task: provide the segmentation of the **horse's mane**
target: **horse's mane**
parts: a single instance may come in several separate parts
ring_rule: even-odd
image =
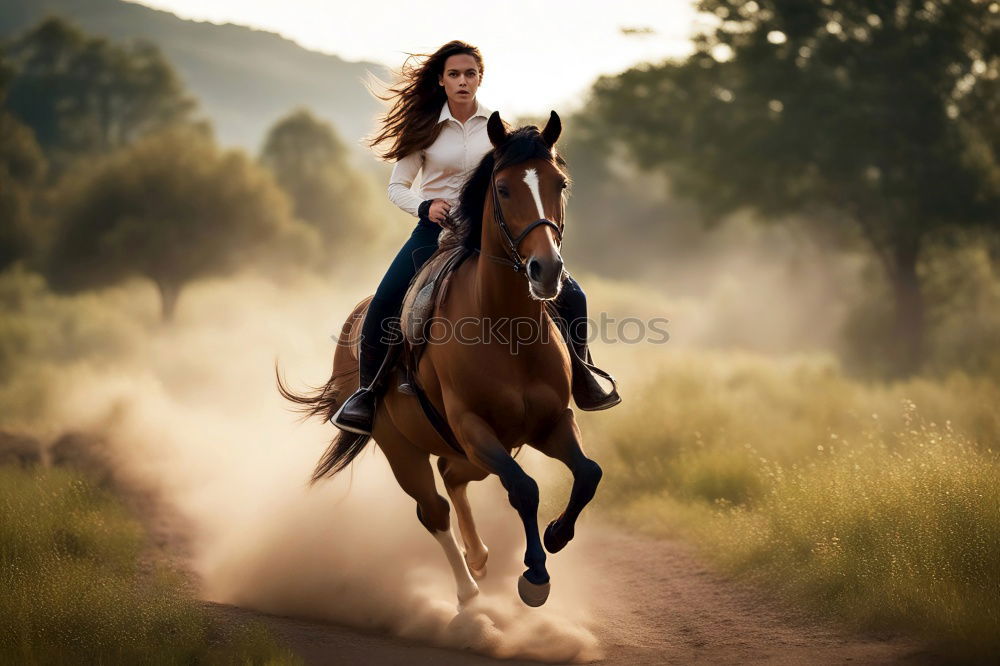
[[[511,132],[508,138],[502,145],[487,153],[464,185],[460,195],[457,215],[452,233],[442,239],[438,252],[443,252],[462,246],[469,250],[478,250],[481,242],[482,224],[486,199],[490,191],[492,173],[496,165],[497,170],[534,158],[544,159],[561,167],[566,167],[566,161],[544,141],[538,126],[528,125]]]

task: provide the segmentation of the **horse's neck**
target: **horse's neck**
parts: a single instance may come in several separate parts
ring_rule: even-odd
[[[543,315],[543,303],[530,297],[526,278],[523,273],[515,272],[511,266],[489,258],[490,256],[509,259],[508,250],[500,237],[501,233],[493,217],[492,202],[487,199],[482,226],[480,252],[478,259],[475,284],[477,300],[481,315],[499,318],[529,317],[540,321]]]

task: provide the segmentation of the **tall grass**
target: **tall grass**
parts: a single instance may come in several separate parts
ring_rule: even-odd
[[[753,506],[720,511],[714,523],[700,535],[727,565],[753,574],[866,628],[901,628],[942,640],[972,656],[1000,652],[1000,466],[990,452],[982,452],[947,426],[920,423],[911,403],[904,410],[911,420],[891,448],[875,429],[857,444],[830,441],[816,461],[803,467],[767,466],[768,492]]]
[[[941,381],[918,380],[883,386],[856,383],[840,374],[836,367],[815,359],[780,362],[744,355],[686,354],[667,362],[652,382],[634,390],[620,409],[586,421],[587,439],[607,468],[600,502],[606,511],[641,529],[660,534],[679,534],[696,540],[719,564],[861,628],[903,630],[948,645],[953,653],[975,658],[1000,652],[1000,460],[997,455],[996,384],[958,374]]]
[[[117,499],[70,469],[29,470],[0,466],[0,602],[0,663],[34,664],[47,663],[293,663],[293,656],[277,646],[260,627],[249,626],[237,631],[233,639],[222,643],[213,640],[206,618],[195,601],[185,595],[183,582],[166,570],[143,571],[141,556],[145,538],[141,527],[131,519]]]

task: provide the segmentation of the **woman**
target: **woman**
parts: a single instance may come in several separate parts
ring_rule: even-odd
[[[483,62],[478,48],[460,41],[451,41],[416,66],[403,65],[401,83],[386,97],[373,93],[385,101],[396,100],[384,118],[382,131],[368,142],[370,147],[392,140],[394,145],[382,157],[395,162],[387,192],[391,201],[418,219],[418,224],[389,267],[369,305],[359,346],[359,388],[330,420],[344,431],[371,435],[376,407],[377,384],[389,353],[386,335],[399,313],[405,292],[413,276],[434,252],[442,226],[449,226],[452,207],[457,205],[462,186],[492,146],[485,130],[491,111],[475,99],[482,79]],[[578,408],[589,411],[609,408],[621,401],[615,390],[605,391],[583,361],[591,362],[586,341],[586,299],[578,284],[567,274],[556,305],[561,319],[574,325],[559,327],[572,338],[573,379],[572,392]],[[420,196],[409,189],[421,168],[423,172]]]

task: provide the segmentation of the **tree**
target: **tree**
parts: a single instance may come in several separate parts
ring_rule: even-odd
[[[185,91],[176,73],[154,45],[140,41],[118,46],[103,38],[89,36],[61,18],[49,17],[5,47],[6,55],[14,70],[5,106],[22,122],[32,128],[40,144],[53,161],[61,166],[82,155],[111,152],[128,144],[145,134],[174,124],[190,122],[195,103]]]
[[[317,118],[306,109],[298,109],[276,122],[267,134],[260,158],[261,163],[273,172],[278,183],[289,195],[293,203],[295,216],[313,226],[328,245],[341,244],[354,245],[372,238],[373,225],[368,212],[370,198],[368,181],[352,168],[347,147],[339,138],[330,124]]]
[[[289,202],[269,174],[239,151],[221,152],[206,134],[189,128],[174,128],[142,139],[93,166],[78,169],[68,175],[57,196],[61,213],[49,272],[55,287],[75,289],[104,285],[138,274],[154,281],[161,296],[163,319],[171,320],[182,287],[196,278],[228,272],[242,266],[251,266],[267,252],[290,247],[302,260],[315,241],[315,234],[291,218]]]
[[[700,0],[699,9],[714,20],[714,26],[695,39],[695,52],[687,59],[637,67],[615,77],[604,77],[596,83],[592,105],[608,133],[624,144],[640,166],[665,170],[678,193],[698,200],[707,218],[716,218],[744,206],[775,219],[803,213],[855,226],[877,257],[892,288],[895,303],[893,365],[898,375],[918,368],[923,346],[925,314],[917,267],[922,248],[931,235],[960,226],[997,225],[1000,206],[1000,60],[1000,15],[990,1],[918,2],[914,0],[825,0],[816,3],[791,0]]]
[[[0,270],[18,260],[26,258],[33,253],[37,245],[36,231],[33,227],[33,200],[44,179],[46,168],[46,161],[31,131],[0,107]],[[0,58],[0,101],[4,99],[5,85],[11,73]]]

